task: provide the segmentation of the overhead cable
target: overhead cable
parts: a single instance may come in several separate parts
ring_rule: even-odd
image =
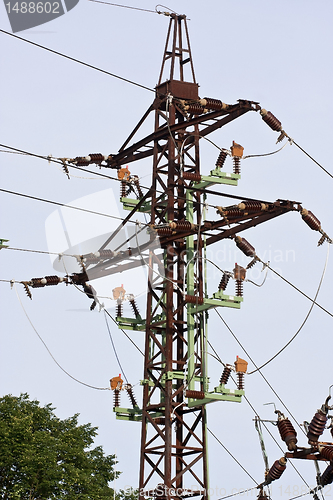
[[[251,475],[242,465],[232,454],[224,445],[214,433],[207,427],[208,432],[214,437],[217,441],[224,449],[233,459],[242,469],[252,480],[257,486],[259,484]]]
[[[259,257],[258,260],[259,261],[267,267],[284,281],[294,288],[296,290],[302,295],[312,302],[314,304],[325,312],[330,316],[333,317],[333,314],[318,303],[289,281],[276,271],[272,268],[270,266],[268,263],[264,263]]]
[[[329,254],[329,245],[328,243],[327,250],[327,254],[325,263],[322,275],[317,289],[316,293],[309,310],[306,316],[301,325],[297,331],[289,341],[272,357],[258,368],[250,372],[248,372],[248,375],[250,375],[261,369],[267,365],[272,361],[281,353],[286,349],[297,336],[302,329],[310,315],[312,311],[314,306],[321,287],[325,274],[327,266]]]
[[[251,491],[255,489],[257,489],[257,487],[254,487],[243,490],[238,491],[240,492],[233,493],[229,495],[224,496],[216,500],[224,500],[231,497],[246,493],[246,492]]]
[[[218,308],[214,308],[216,312],[219,317],[241,348],[251,361],[262,377],[267,384],[275,395],[279,400],[284,407],[289,413],[297,425],[301,430],[305,435],[304,429],[300,426],[300,425],[296,419],[272,386],[256,364],[253,359],[239,340],[235,334],[226,322],[217,309]]]
[[[69,205],[38,197],[34,197],[34,196],[0,188],[0,192],[3,192],[9,194],[39,201],[50,204],[80,211],[86,212],[95,215],[103,216],[106,217],[122,221],[126,220],[126,219],[108,214],[106,214],[74,206]],[[126,222],[130,222],[135,223],[137,222],[129,220]]]
[[[120,329],[128,339],[140,353],[144,356],[144,354],[141,350],[130,337],[121,327]],[[119,329],[119,326],[115,319],[112,316],[107,310],[108,309],[104,309],[105,312],[117,326]]]
[[[291,142],[294,144],[307,156],[315,163],[328,175],[332,178],[333,178],[333,175],[327,170],[317,161],[308,153],[299,145],[292,139],[291,138]]]
[[[27,312],[24,307],[16,288],[15,284],[16,283],[12,281],[18,300],[31,326],[42,343],[53,360],[60,369],[69,377],[78,383],[87,387],[97,390],[112,390],[108,387],[104,388],[93,386],[84,382],[81,381],[73,376],[63,368],[55,358],[48,347],[43,339],[40,335],[35,327],[32,322]]]
[[[118,79],[139,87],[152,92],[155,92],[155,90],[138,83],[125,78],[107,71],[87,63],[80,60],[67,55],[44,46],[31,41],[4,30],[0,29],[0,33],[1,32],[8,35],[25,42],[60,56],[90,68],[108,75]]]
[[[284,450],[266,425],[264,421],[260,419],[259,414],[254,407],[246,395],[243,396],[243,397],[250,407],[254,413],[260,420],[268,433],[282,453],[284,453]],[[292,467],[298,475],[302,480],[306,486],[310,487],[307,482],[292,462],[290,462]],[[212,356],[216,359],[224,366],[226,366],[225,365],[216,351],[208,339],[207,340],[207,341],[210,346],[216,355],[217,356]],[[235,382],[234,378],[232,377],[231,377],[234,382]]]
[[[123,374],[126,381],[128,384],[128,380],[125,374],[124,370],[122,366],[116,350],[115,346],[111,333],[107,319],[107,317],[104,308],[104,316],[108,332],[109,336],[114,352],[116,358],[121,372]]]

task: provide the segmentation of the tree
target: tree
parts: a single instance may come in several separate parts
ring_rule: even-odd
[[[78,414],[64,420],[59,419],[54,413],[50,403],[42,408],[37,400],[30,401],[27,394],[22,394],[18,397],[8,395],[0,399],[0,499],[5,500],[88,500],[113,499],[113,492],[108,483],[120,474],[114,470],[115,455],[105,455],[101,446],[91,448],[98,429],[90,424],[78,425]]]

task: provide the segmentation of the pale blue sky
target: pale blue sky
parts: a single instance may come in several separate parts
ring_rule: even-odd
[[[169,6],[178,12],[187,14],[194,64],[201,97],[210,96],[231,104],[242,98],[257,101],[278,117],[287,133],[332,173],[332,3],[328,1],[206,1],[176,1]],[[117,80],[0,33],[2,78],[1,143],[43,155],[73,157],[94,152],[115,153],[152,101],[153,93]],[[112,393],[86,388],[69,379],[54,363],[26,319],[15,294],[8,283],[1,283],[1,343],[0,394],[27,392],[43,404],[51,402],[63,418],[78,412],[82,423],[89,422],[99,427],[98,444],[102,444],[107,453],[117,453],[121,475],[115,487],[136,486],[138,479],[140,424],[116,421],[112,409]],[[71,12],[54,21],[18,35],[152,88],[157,83],[168,24],[166,17],[81,0]],[[31,320],[60,364],[75,377],[91,385],[106,387],[110,378],[119,373],[102,314],[89,312],[89,300],[72,287],[59,286],[33,290],[33,302],[24,295],[22,285],[17,290]],[[315,307],[299,336],[283,354],[262,371],[300,423],[310,419],[323,402],[333,381],[332,364],[332,318]],[[319,218],[325,231],[333,237],[331,206],[333,180],[294,146],[287,145],[278,155],[244,160],[239,187],[222,189],[236,194],[273,201],[279,198],[299,201]],[[246,283],[241,311],[219,310],[257,364],[265,362],[291,338],[304,320],[311,303],[289,286],[269,273],[265,284],[261,289]],[[309,229],[297,213],[290,213],[244,233],[263,260],[270,259],[273,267],[310,296],[314,296],[324,267],[327,245],[317,248],[319,234]],[[112,188],[117,199],[119,187],[114,181],[74,178],[69,179],[54,164],[28,157],[1,153],[1,188],[65,203]],[[264,468],[259,443],[253,423],[253,412],[245,401],[241,405],[221,403],[208,407],[208,425],[258,482],[263,480]],[[2,220],[0,237],[9,239],[12,247],[47,250],[45,222],[57,207],[1,193]],[[274,152],[277,135],[254,113],[249,113],[209,137],[221,147],[229,148],[233,140],[244,146],[244,155]],[[213,439],[209,438],[210,486],[227,494],[234,488],[253,487],[252,481]],[[25,280],[55,273],[47,255],[1,250],[1,279]],[[232,363],[237,355],[247,358],[213,310],[210,314],[209,339],[225,363]],[[284,410],[259,374],[246,377],[246,395],[263,418],[273,418],[273,408],[262,404],[274,401],[279,409]],[[111,323],[114,340],[127,376],[133,385],[143,377],[142,357]],[[273,500],[297,495],[304,484],[290,465],[282,478],[273,485]],[[242,254],[235,250],[232,241],[212,247],[210,257],[223,268],[232,269],[236,258],[242,263]],[[332,261],[330,261],[317,302],[332,312]],[[201,171],[207,174],[215,164],[217,150],[206,142],[202,146]],[[131,166],[132,173],[141,176],[143,185],[149,185],[151,168],[150,159]],[[310,486],[316,483],[313,463],[305,461],[295,463]],[[283,454],[268,435],[266,441],[270,464]],[[209,371],[213,388],[219,380],[222,367],[211,357]],[[11,32],[4,7],[0,7],[0,28]],[[209,292],[215,292],[220,277],[211,268]],[[155,2],[144,0],[131,4],[154,10]],[[143,349],[143,336],[136,332],[132,336]],[[149,133],[154,128],[150,120],[141,133]],[[221,199],[210,197],[209,203],[221,205]],[[119,286],[120,277],[115,277],[109,287]],[[208,218],[217,218],[214,209],[209,209]],[[140,385],[133,390],[141,401]],[[299,436],[301,444],[306,446],[306,438]],[[281,445],[276,428],[271,428]]]

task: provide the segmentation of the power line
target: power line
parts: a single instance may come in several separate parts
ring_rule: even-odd
[[[88,0],[90,1],[98,3],[107,4],[107,5],[121,7],[129,9],[147,12],[156,14],[160,14],[163,12],[159,12],[155,10],[146,9],[135,7],[117,4],[103,1],[99,0]]]
[[[103,216],[106,217],[122,221],[126,219],[108,214],[106,214],[99,212],[93,211],[91,210],[73,206],[38,197],[34,197],[34,196],[0,188],[0,191],[9,194],[35,200],[35,201],[39,201],[50,204],[85,212],[95,215]],[[129,220],[127,221],[136,224],[136,223],[137,222]]]
[[[247,492],[251,491],[255,489],[257,489],[257,487],[253,487],[248,489],[242,490],[241,491],[228,495],[227,495],[216,500],[224,500],[231,497],[246,493]]]
[[[262,423],[266,430],[282,453],[284,453],[284,451],[274,436],[263,421],[260,419]],[[309,486],[307,482],[292,462],[290,462],[292,467],[302,480],[306,486],[310,487]],[[207,341],[210,346],[216,355],[216,357],[214,356],[224,367],[225,365],[221,359],[217,352],[207,338]],[[246,395],[244,395],[244,398],[254,413],[256,415],[260,418],[258,413]],[[231,377],[234,382],[236,382],[233,377]]]
[[[310,315],[314,306],[322,284],[326,270],[328,261],[329,253],[329,245],[328,243],[327,251],[327,255],[322,275],[316,292],[315,296],[308,312],[304,320],[301,325],[297,331],[289,341],[272,357],[262,365],[258,368],[250,372],[248,372],[248,375],[250,375],[261,369],[267,365],[272,361],[281,353],[286,349],[297,336],[302,329]]]
[[[258,260],[259,261],[266,266],[273,272],[283,280],[291,286],[301,294],[325,312],[330,316],[333,317],[333,314],[318,303],[293,284],[276,271],[272,268],[270,267],[268,263],[264,263],[259,257]]]
[[[279,396],[267,379],[258,367],[250,355],[232,330],[218,311],[217,308],[214,308],[217,314],[236,341],[248,357],[259,372],[262,377],[267,384],[275,395],[279,400],[284,407],[289,413],[297,425],[302,431],[304,433],[304,429],[300,426],[298,422],[291,412]]]
[[[233,459],[242,469],[253,481],[257,486],[258,484],[258,483],[251,475],[242,465],[232,454],[224,445],[214,433],[207,427],[208,432],[214,437],[217,441],[224,449]]]
[[[50,52],[85,66],[113,77],[152,92],[155,92],[155,90],[135,82],[120,76],[107,71],[87,63],[80,60],[59,52],[44,46],[31,41],[4,30],[0,29],[0,32],[11,36],[22,41]]]
[[[36,329],[24,307],[16,288],[15,284],[16,283],[12,281],[16,294],[16,295],[23,310],[25,315],[27,318],[31,326],[42,343],[53,360],[60,369],[69,377],[78,383],[87,387],[97,390],[112,390],[108,387],[106,388],[96,387],[81,381],[73,376],[63,368],[55,358],[51,352],[47,345]]]
[[[128,339],[140,353],[144,356],[144,354],[141,350],[130,337],[121,327],[120,329]],[[105,312],[117,326],[119,329],[119,326],[115,319],[112,316],[105,308],[104,310]]]
[[[125,374],[124,370],[122,366],[116,350],[115,346],[111,333],[107,319],[105,311],[105,308],[104,310],[104,316],[108,332],[109,336],[114,352],[116,358],[121,372],[124,376],[127,383],[128,385],[128,380]]]
[[[308,153],[299,145],[292,139],[290,139],[293,144],[294,144],[307,156],[315,163],[328,175],[332,178],[333,178],[333,175],[327,170],[317,161]]]

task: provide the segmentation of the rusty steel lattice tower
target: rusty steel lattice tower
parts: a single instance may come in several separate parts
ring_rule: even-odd
[[[207,322],[209,309],[220,307],[239,309],[242,301],[242,284],[247,270],[238,265],[232,272],[224,273],[217,291],[209,298],[206,275],[206,247],[224,239],[234,239],[238,248],[253,259],[248,268],[258,260],[253,247],[237,233],[291,211],[299,211],[307,224],[322,233],[321,243],[328,238],[311,212],[303,210],[300,204],[286,200],[271,202],[246,198],[237,205],[217,208],[218,220],[206,220],[205,205],[209,187],[220,184],[236,186],[240,177],[240,160],[244,149],[234,142],[230,152],[221,148],[215,167],[205,176],[200,171],[199,141],[249,111],[260,112],[264,121],[283,136],[281,124],[271,113],[264,110],[256,102],[240,100],[235,104],[226,104],[219,100],[206,97],[200,100],[195,76],[185,16],[171,14],[160,75],[154,101],[116,154],[105,156],[99,153],[67,160],[80,167],[95,163],[101,167],[117,169],[121,187],[121,202],[130,213],[100,247],[80,258],[82,272],[61,278],[54,275],[22,282],[30,295],[29,286],[35,288],[62,282],[80,285],[95,307],[98,296],[88,281],[143,265],[148,268],[147,318],[141,318],[132,295],[128,297],[135,315],[135,319],[122,317],[122,301],[125,295],[123,287],[116,288],[117,322],[121,328],[145,333],[143,393],[142,408],[137,403],[130,385],[126,386],[133,408],[120,407],[121,376],[111,379],[111,388],[115,391],[114,410],[118,419],[142,422],[139,482],[140,495],[168,500],[197,496],[208,499],[208,482],[206,405],[218,401],[240,402],[244,394],[243,377],[247,363],[239,359],[235,364],[238,380],[237,389],[226,388],[231,369],[228,365],[213,390],[209,388],[207,368]],[[151,188],[143,195],[137,176],[132,177],[124,165],[149,157],[154,159]],[[122,239],[121,231],[136,212],[151,214],[147,225]],[[136,142],[131,141],[151,114],[155,117],[154,132]],[[233,156],[234,168],[232,173],[221,170],[228,155]],[[228,296],[225,292],[230,276],[236,281],[236,293]],[[137,190],[137,199],[130,198],[129,193]]]
[[[218,401],[240,402],[244,392],[241,376],[237,390],[230,390],[225,387],[228,377],[222,378],[213,391],[209,391],[206,356],[207,350],[207,310],[217,307],[231,307],[239,310],[242,301],[241,282],[244,278],[235,274],[238,291],[235,295],[226,295],[222,285],[212,298],[208,297],[205,276],[205,248],[225,238],[234,238],[238,232],[295,209],[293,202],[279,201],[269,205],[256,200],[243,203],[244,208],[230,207],[229,212],[219,211],[223,218],[216,221],[205,221],[206,188],[216,184],[236,185],[240,177],[238,145],[234,144],[234,170],[232,174],[220,170],[227,155],[222,149],[215,167],[207,177],[200,173],[199,140],[249,111],[260,111],[258,103],[242,100],[233,105],[228,105],[217,99],[199,99],[198,86],[196,82],[185,16],[171,15],[155,100],[118,152],[108,159],[108,166],[120,169],[122,165],[151,156],[153,160],[152,186],[144,196],[135,201],[127,197],[124,180],[121,200],[125,208],[132,211],[126,220],[137,211],[150,213],[150,241],[158,239],[163,250],[162,260],[152,248],[145,264],[149,269],[146,319],[132,320],[118,316],[117,321],[122,328],[145,331],[145,351],[142,408],[125,409],[116,405],[114,409],[118,419],[142,421],[139,485],[141,495],[166,499],[199,496],[206,500],[208,495],[206,404]],[[129,146],[131,140],[151,113],[155,114],[155,129],[153,133]],[[140,249],[131,249],[131,258],[143,255]],[[246,369],[242,368],[241,359],[236,370],[241,375]]]

